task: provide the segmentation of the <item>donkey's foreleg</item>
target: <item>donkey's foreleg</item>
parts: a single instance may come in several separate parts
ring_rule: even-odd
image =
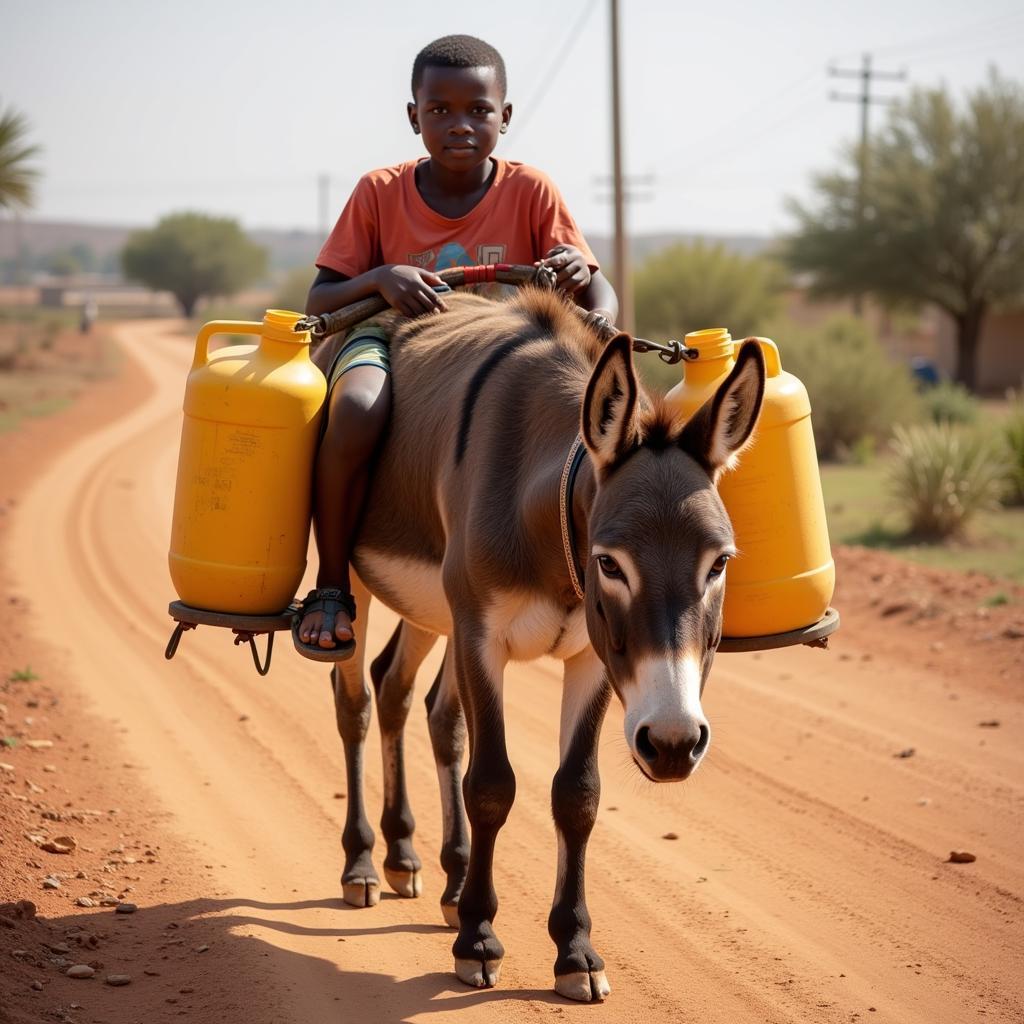
[[[516,785],[515,775],[507,757],[502,702],[502,680],[505,660],[488,647],[483,629],[457,626],[453,640],[460,697],[468,719],[470,746],[469,766],[463,783],[465,803],[472,829],[470,856],[466,882],[458,904],[459,932],[453,946],[456,973],[463,982],[476,987],[493,987],[498,980],[505,950],[492,929],[498,903],[492,880],[493,854],[497,834],[505,822],[514,800]],[[454,617],[457,624],[468,620],[456,613]]]
[[[552,784],[552,807],[558,842],[558,864],[554,899],[548,922],[549,932],[558,949],[554,967],[556,992],[577,1001],[599,1001],[610,993],[602,958],[594,951],[590,938],[591,921],[586,903],[584,874],[586,846],[597,815],[600,793],[598,762],[598,738],[611,693],[603,665],[590,648],[565,663],[560,732],[560,765]]]
[[[470,843],[463,800],[461,770],[466,734],[465,722],[458,693],[453,653],[450,644],[436,678],[426,698],[428,722],[438,776],[443,818],[443,840],[441,852],[441,863],[448,881],[441,897],[441,910],[447,924],[453,928],[459,928],[458,902],[464,887],[468,864]]]
[[[385,878],[394,892],[405,897],[417,897],[422,893],[421,862],[413,847],[412,838],[415,822],[407,795],[404,764],[404,727],[411,704],[416,672],[436,640],[436,634],[401,621],[381,654],[371,664],[370,673],[376,695],[383,765],[384,806],[380,824],[387,846],[384,867]]]
[[[362,587],[355,594],[361,613],[353,624],[357,647],[354,657],[333,666],[331,676],[334,693],[337,725],[344,747],[347,782],[347,807],[345,824],[342,835],[345,863],[341,879],[345,903],[358,907],[375,906],[380,899],[380,883],[372,862],[374,833],[367,819],[363,794],[364,745],[371,714],[371,695],[363,674],[363,653],[365,649],[369,595]]]

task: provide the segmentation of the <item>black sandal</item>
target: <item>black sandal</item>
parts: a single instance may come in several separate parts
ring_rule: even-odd
[[[355,639],[345,642],[339,642],[335,636],[335,646],[326,648],[314,643],[303,641],[299,634],[299,628],[304,617],[311,612],[320,611],[324,612],[324,620],[320,631],[327,630],[334,636],[335,620],[339,609],[347,612],[353,624],[356,616],[356,609],[353,595],[337,588],[318,588],[311,591],[302,602],[300,609],[293,618],[291,632],[296,650],[305,657],[318,662],[337,662],[350,658],[354,652],[356,644]]]

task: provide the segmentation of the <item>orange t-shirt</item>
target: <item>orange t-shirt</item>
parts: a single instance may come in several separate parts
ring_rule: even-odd
[[[565,244],[579,248],[594,272],[599,266],[554,184],[543,172],[521,163],[497,159],[494,181],[477,205],[463,217],[449,219],[430,208],[419,193],[415,181],[416,160],[369,172],[360,179],[315,263],[351,278],[384,264],[407,264],[434,271],[454,267],[502,263],[529,264],[543,257],[554,245]]]

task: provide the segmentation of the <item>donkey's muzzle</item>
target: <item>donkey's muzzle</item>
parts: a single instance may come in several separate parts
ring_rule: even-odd
[[[636,732],[633,745],[635,754],[644,771],[653,781],[664,782],[685,780],[696,768],[708,747],[710,739],[710,730],[706,722],[693,721],[683,728],[660,732],[656,726],[642,725]]]

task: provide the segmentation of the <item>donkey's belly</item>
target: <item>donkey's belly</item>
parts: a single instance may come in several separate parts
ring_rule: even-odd
[[[402,617],[420,628],[442,635],[450,635],[452,630],[452,618],[443,587],[441,565],[394,555],[381,551],[358,548],[354,560],[359,576],[373,595]]]

